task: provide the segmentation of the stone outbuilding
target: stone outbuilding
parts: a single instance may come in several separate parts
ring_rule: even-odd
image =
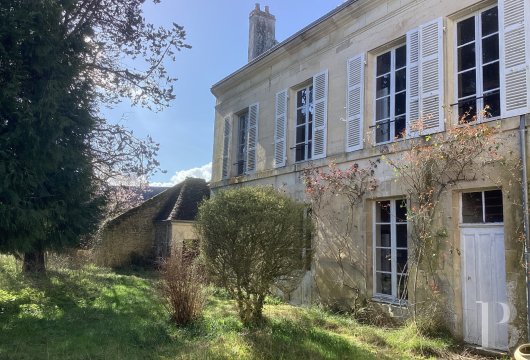
[[[139,265],[148,265],[165,258],[174,251],[181,251],[183,244],[196,242],[198,238],[193,227],[193,222],[196,216],[199,204],[204,199],[209,198],[210,188],[204,179],[188,178],[186,180],[174,186],[146,201],[140,205],[122,214],[109,222],[102,231],[101,242],[96,251],[96,258],[98,263],[105,266],[120,267],[134,264]]]

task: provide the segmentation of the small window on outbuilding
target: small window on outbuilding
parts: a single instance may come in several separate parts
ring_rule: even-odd
[[[492,190],[490,191],[463,193],[462,196],[462,223],[503,223],[503,211],[502,190]]]

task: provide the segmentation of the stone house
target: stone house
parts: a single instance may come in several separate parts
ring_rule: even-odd
[[[300,201],[307,201],[301,176],[306,168],[326,169],[331,160],[343,168],[355,163],[364,166],[384,155],[389,158],[401,158],[409,142],[419,137],[444,132],[458,126],[460,118],[500,127],[505,151],[523,164],[527,163],[528,145],[526,133],[530,108],[530,3],[525,0],[349,0],[280,43],[274,40],[275,17],[258,6],[250,13],[249,62],[211,87],[216,98],[213,161],[211,192],[230,186],[271,185],[282,189]],[[455,336],[469,343],[506,351],[527,340],[527,292],[524,255],[528,240],[526,201],[528,175],[524,172],[521,183],[513,181],[514,175],[505,173],[494,164],[492,172],[499,176],[500,184],[486,177],[456,184],[443,196],[436,221],[447,235],[435,255],[437,261],[432,270],[439,280],[439,289],[445,308],[444,321]],[[410,250],[410,230],[406,215],[406,189],[383,162],[374,172],[380,186],[351,214],[346,211],[345,199],[337,198],[323,209],[351,227],[347,237],[354,261],[346,266],[339,265],[324,243],[338,245],[339,239],[334,229],[320,226],[313,239],[313,264],[297,293],[301,302],[315,301],[353,303],[360,293],[393,314],[400,314],[407,303],[420,300],[405,298],[401,280],[409,275],[406,264]],[[414,131],[411,125],[420,118],[425,119],[421,135]],[[336,280],[345,275],[354,287]],[[476,111],[487,107],[490,113],[489,118]],[[424,294],[435,291],[423,283]]]
[[[111,220],[104,228],[101,235],[101,241],[96,250],[96,258],[98,263],[105,266],[120,267],[136,264],[143,264],[148,265],[165,258],[174,251],[181,251],[183,246],[189,244],[193,246],[198,239],[193,226],[193,222],[197,214],[198,206],[202,200],[209,197],[210,190],[208,185],[204,179],[187,178],[186,180],[158,194],[134,208]]]

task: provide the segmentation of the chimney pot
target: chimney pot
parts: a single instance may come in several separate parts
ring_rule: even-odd
[[[259,3],[255,3],[255,9],[256,11],[260,11],[260,4]]]
[[[265,7],[265,11],[268,15],[269,13],[269,7],[267,4]]]

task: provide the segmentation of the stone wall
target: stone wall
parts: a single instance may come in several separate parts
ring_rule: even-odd
[[[98,263],[105,266],[117,267],[130,265],[132,260],[137,261],[143,259],[150,261],[154,259],[155,220],[161,209],[174,194],[175,187],[162,193],[147,201],[138,207],[131,210],[109,222],[102,232],[101,241],[96,250],[96,258]]]

